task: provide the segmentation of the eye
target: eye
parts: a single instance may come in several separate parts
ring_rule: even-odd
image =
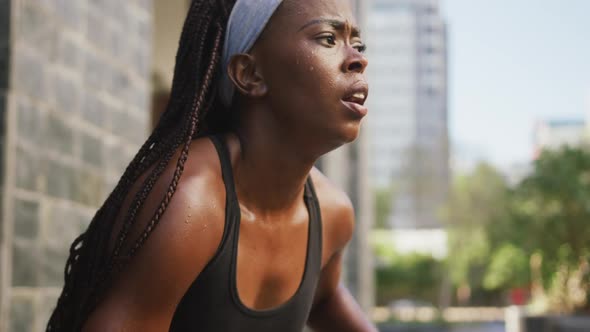
[[[356,45],[353,47],[358,50],[357,51],[361,53],[365,53],[367,48],[366,44],[361,44],[363,43]]]
[[[318,37],[318,40],[325,41],[328,45],[333,46],[337,45],[336,44],[336,39],[335,35],[331,34],[325,34]]]

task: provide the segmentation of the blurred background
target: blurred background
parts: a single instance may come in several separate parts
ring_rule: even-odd
[[[368,46],[370,92],[369,113],[358,141],[331,153],[318,162],[318,167],[349,193],[357,212],[356,232],[347,252],[343,279],[368,315],[379,324],[382,331],[462,331],[485,332],[590,331],[590,265],[590,19],[589,0],[350,0]],[[0,331],[42,331],[63,284],[63,270],[70,243],[85,227],[145,138],[168,100],[179,33],[190,0],[0,0],[0,268]]]

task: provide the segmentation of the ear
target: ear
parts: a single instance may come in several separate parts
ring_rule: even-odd
[[[252,98],[259,98],[265,96],[268,90],[265,82],[256,65],[256,60],[252,55],[246,54],[237,54],[232,57],[228,65],[228,74],[233,83],[238,91],[242,94]]]

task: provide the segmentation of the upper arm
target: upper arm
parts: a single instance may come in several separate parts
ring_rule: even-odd
[[[317,191],[320,202],[323,224],[323,238],[324,262],[308,322],[309,326],[318,331],[357,331],[376,332],[377,330],[366,317],[350,293],[340,282],[340,276],[342,268],[343,254],[346,245],[352,237],[354,226],[354,211],[351,203],[346,194],[332,186],[319,172],[315,170],[314,184],[316,184]]]
[[[355,219],[354,209],[352,204],[346,193],[337,188],[323,175],[318,171],[314,169],[312,176],[320,204],[321,208],[323,231],[323,263],[319,282],[314,300],[314,304],[318,303],[329,296],[337,290],[340,280],[344,250],[353,235]]]
[[[147,240],[121,272],[85,325],[84,331],[167,331],[177,305],[186,291],[215,253],[221,240],[224,224],[224,209],[219,209],[219,203],[224,202],[226,196],[210,195],[216,186],[211,183],[211,177],[194,174],[189,171],[183,176],[165,212]],[[137,224],[128,238],[134,242],[152,216],[155,208],[167,190],[169,174],[164,174],[146,200],[145,206],[138,215]],[[209,195],[203,195],[206,188]]]

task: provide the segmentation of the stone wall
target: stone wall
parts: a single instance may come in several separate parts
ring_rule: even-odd
[[[63,283],[63,270],[70,243],[87,225],[97,208],[111,190],[129,161],[145,138],[149,124],[149,107],[152,19],[152,0],[99,0],[0,0],[0,148],[2,152],[2,208],[0,250],[0,331],[43,331]]]

